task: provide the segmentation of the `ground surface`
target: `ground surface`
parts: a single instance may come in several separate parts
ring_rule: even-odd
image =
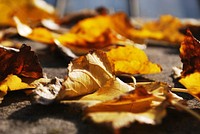
[[[11,92],[5,97],[3,102],[0,106],[0,134],[64,134],[88,134],[113,133],[108,127],[103,125],[99,126],[86,121],[83,121],[80,109],[72,106],[60,104],[54,104],[46,106],[41,105],[37,104],[33,104],[30,102],[31,98],[20,91],[15,92]],[[156,126],[147,125],[136,123],[132,124],[128,127],[121,130],[121,133],[128,134],[148,134],[146,133],[159,134],[200,134],[200,122],[188,113],[171,109],[167,109],[168,113],[161,124]],[[144,77],[153,79],[158,81],[162,81],[166,82],[173,87],[181,86],[171,77],[172,73],[172,66],[176,66],[180,65],[179,52],[177,48],[165,47],[161,47],[149,46],[145,51],[149,57],[151,61],[155,62],[161,65],[164,71],[160,74],[152,75],[147,75]],[[64,77],[66,74],[66,68],[70,60],[63,57],[56,52],[52,53],[50,49],[46,48],[46,46],[40,44],[36,44],[28,41],[21,41],[25,43],[32,45],[33,50],[37,53],[44,70],[48,77]],[[200,103],[195,99],[193,97],[186,94],[179,94],[188,100],[189,107],[193,108],[196,112],[200,113]]]

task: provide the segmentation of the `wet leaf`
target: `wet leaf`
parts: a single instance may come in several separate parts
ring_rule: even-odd
[[[119,47],[114,49],[114,48],[107,52],[107,54],[110,60],[114,62],[115,68],[115,72],[118,74],[122,73],[135,74],[145,74],[158,73],[162,70],[160,66],[149,61],[147,56],[144,51],[133,46],[126,46],[124,47]]]
[[[22,22],[31,26],[33,25],[34,26],[40,24],[41,20],[44,19],[53,19],[56,17],[54,8],[50,5],[45,2],[46,1],[40,0],[20,0],[16,1],[10,0],[0,0],[0,10],[1,8],[0,17],[1,15],[0,25],[4,25],[15,26],[13,19],[14,16],[17,16]]]
[[[177,102],[178,101],[182,99],[173,94],[169,91],[170,87],[166,84],[164,83],[160,83],[154,82],[148,84],[136,86],[135,90],[132,91],[119,97],[112,100],[97,104],[86,109],[86,113],[87,113],[86,117],[90,119],[95,123],[100,124],[105,123],[109,123],[114,129],[118,129],[124,127],[125,127],[134,122],[137,121],[141,123],[152,124],[156,124],[161,123],[163,117],[164,118],[166,114],[166,108],[171,105],[170,104],[172,100]]]

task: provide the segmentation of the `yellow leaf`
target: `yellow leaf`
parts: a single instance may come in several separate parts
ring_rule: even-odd
[[[41,21],[42,19],[49,18],[53,19],[57,16],[55,16],[55,11],[53,7],[42,0],[20,0],[16,1],[10,0],[0,0],[0,7],[1,11],[0,14],[1,18],[0,21],[0,25],[8,25],[15,26],[13,19],[14,16],[17,16],[23,23],[31,25],[38,25]]]
[[[194,95],[196,98],[200,100],[200,83],[199,85],[200,81],[200,74],[199,72],[195,72],[195,73],[190,74],[180,79],[179,82],[185,86],[190,94]]]
[[[135,74],[146,74],[157,73],[161,72],[161,67],[158,65],[150,62],[144,51],[142,51],[142,50],[132,46],[127,46],[123,47],[119,47],[111,50],[107,52],[107,54],[110,60],[114,62],[115,68],[115,72],[118,74],[122,73]]]
[[[129,31],[133,29],[133,27],[130,22],[130,21],[127,16],[123,13],[114,13],[116,14],[108,15],[98,15],[98,16],[82,20],[71,28],[69,32],[63,35],[62,35],[56,39],[56,43],[62,45],[71,49],[74,53],[78,54],[82,54],[92,49],[104,49],[113,45],[120,44],[124,45],[128,43],[134,45],[133,41],[129,41],[132,40],[131,34],[130,36]]]
[[[27,38],[32,40],[37,41],[44,43],[50,44],[54,44],[54,38],[55,38],[59,35],[45,28],[41,27],[37,27],[32,29],[32,28],[27,25],[22,23],[20,19],[15,16],[14,19],[17,26],[17,30],[19,34],[20,35]]]
[[[4,80],[0,82],[0,98],[1,98],[0,100],[2,100],[3,96],[7,94],[8,91],[12,91],[25,89],[29,88],[33,88],[36,86],[32,86],[24,82],[22,82],[21,78],[18,77],[18,76],[11,74],[7,76]]]

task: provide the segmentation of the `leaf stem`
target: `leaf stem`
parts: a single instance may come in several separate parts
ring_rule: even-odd
[[[171,91],[176,92],[189,93],[188,89],[180,88],[171,88]]]
[[[181,104],[176,101],[171,101],[172,104],[177,107],[182,108],[180,109],[184,110],[192,115],[199,120],[200,120],[200,114],[199,114],[196,112]]]

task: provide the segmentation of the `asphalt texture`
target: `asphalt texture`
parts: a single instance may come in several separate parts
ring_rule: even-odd
[[[88,121],[83,120],[81,109],[75,106],[70,105],[58,104],[58,103],[45,106],[39,104],[31,103],[31,98],[22,91],[16,91],[14,92],[9,92],[5,97],[3,101],[0,105],[0,134],[100,134],[104,133],[106,134],[110,134],[114,133],[108,124],[96,125]],[[184,111],[180,111],[173,109],[167,109],[167,116],[163,120],[161,124],[155,126],[143,124],[133,123],[126,127],[121,129],[119,132],[123,134],[150,134],[148,133],[157,134],[200,134],[200,121]],[[172,74],[172,67],[181,65],[180,64],[179,52],[178,48],[171,47],[150,46],[149,45],[145,51],[151,61],[157,63],[161,65],[163,69],[162,73],[158,74],[148,75],[143,75],[143,77],[155,80],[156,81],[161,81],[166,82],[173,87],[181,87],[181,85],[177,83],[177,81],[173,79]],[[56,77],[63,78],[67,73],[67,66],[71,59],[65,57],[58,51],[54,51],[45,45],[38,43],[31,42],[26,40],[21,40],[20,43],[25,43],[32,46],[32,48],[37,54],[44,71],[50,78]],[[187,100],[186,102],[190,108],[200,114],[200,102],[199,102],[191,96],[183,93],[179,93],[180,96]]]

